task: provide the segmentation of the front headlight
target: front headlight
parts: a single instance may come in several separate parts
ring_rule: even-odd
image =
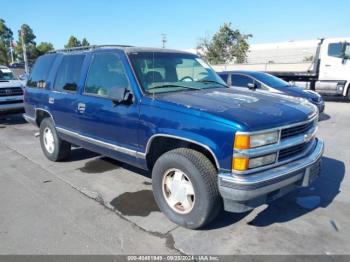
[[[277,143],[279,138],[279,131],[274,131],[272,132],[264,133],[253,135],[240,134],[236,134],[235,139],[234,148],[237,149],[246,149],[258,147],[271,144]]]

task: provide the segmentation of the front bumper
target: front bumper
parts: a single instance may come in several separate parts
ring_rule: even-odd
[[[320,174],[320,160],[322,156],[324,148],[324,142],[318,138],[315,147],[309,154],[302,158],[271,169],[249,175],[241,176],[224,173],[219,174],[219,191],[224,200],[224,207],[226,211],[241,213],[250,210],[258,206],[276,199],[284,195],[297,187],[301,186],[306,187],[316,179]]]

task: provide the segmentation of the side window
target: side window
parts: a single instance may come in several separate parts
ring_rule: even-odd
[[[347,42],[345,47],[345,51],[344,54],[346,59],[350,59],[350,43]]]
[[[330,56],[340,58],[342,57],[342,43],[330,43],[328,47],[328,56]]]
[[[27,82],[27,86],[29,87],[38,88],[45,88],[46,86],[46,80],[49,74],[52,65],[56,57],[55,53],[50,55],[45,55],[38,58],[33,68],[30,76]]]
[[[228,74],[219,74],[219,75],[224,82],[227,83],[228,83]]]
[[[85,55],[80,54],[78,55],[65,55],[62,60],[57,72],[54,86],[54,90],[66,92],[75,92],[77,91],[81,70],[85,56]]]
[[[231,76],[231,85],[233,86],[244,87],[248,87],[248,83],[253,83],[253,80],[249,77],[243,75],[233,74]]]
[[[124,67],[120,59],[117,54],[111,53],[95,53],[88,74],[85,85],[84,93],[94,95],[105,97],[110,97],[115,89],[122,88],[129,88],[129,84],[128,79],[126,75]]]

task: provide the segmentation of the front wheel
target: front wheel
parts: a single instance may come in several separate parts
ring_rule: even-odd
[[[59,161],[64,159],[68,157],[70,153],[71,148],[71,144],[59,138],[59,136],[58,136],[52,120],[51,118],[46,118],[41,122],[40,127],[40,142],[42,150],[47,158],[52,161]]]
[[[201,153],[192,149],[180,148],[168,152],[162,155],[156,162],[152,174],[152,183],[155,199],[161,211],[171,220],[177,224],[188,228],[195,229],[202,227],[214,219],[221,209],[222,203],[218,190],[216,169],[207,157]]]

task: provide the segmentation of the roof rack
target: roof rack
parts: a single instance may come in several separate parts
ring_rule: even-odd
[[[59,49],[47,52],[50,53],[67,52],[71,52],[83,50],[90,50],[99,48],[108,47],[133,47],[129,45],[92,45],[88,46],[76,47],[73,48]]]

